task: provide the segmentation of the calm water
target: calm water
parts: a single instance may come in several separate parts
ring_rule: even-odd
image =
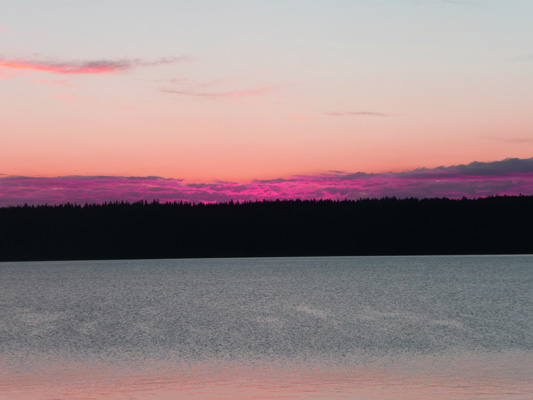
[[[334,399],[533,399],[533,256],[468,256],[464,257],[374,257],[178,260],[0,263],[0,399]]]

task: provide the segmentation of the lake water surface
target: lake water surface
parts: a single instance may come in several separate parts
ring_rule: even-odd
[[[0,399],[328,399],[533,399],[533,256],[448,256],[444,257],[354,257],[106,261],[0,263]]]

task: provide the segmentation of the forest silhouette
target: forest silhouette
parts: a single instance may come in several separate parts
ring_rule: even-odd
[[[119,202],[79,205],[74,204],[6,207],[0,209],[0,261],[103,259],[143,259],[166,258],[379,255],[517,254],[533,254],[533,196],[503,196],[475,199],[403,199],[391,198],[335,201],[327,200],[282,200],[258,202],[207,204],[143,202],[128,203]]]

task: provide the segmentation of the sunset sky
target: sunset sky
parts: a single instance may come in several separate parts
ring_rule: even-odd
[[[353,198],[386,195],[451,195],[533,194],[533,0],[502,0],[282,0],[109,1],[87,0],[0,0],[0,206],[25,203],[154,199],[201,201],[250,200],[264,198]],[[469,165],[484,171],[465,175]],[[174,195],[158,195],[171,185]]]

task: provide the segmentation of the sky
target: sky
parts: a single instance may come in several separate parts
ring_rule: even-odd
[[[532,194],[533,120],[533,0],[280,0],[110,1],[88,0],[0,0],[0,205],[70,201],[94,201],[156,199],[199,201],[253,200],[269,198],[355,198],[386,195],[471,197],[501,194]],[[460,175],[472,165],[495,174]]]

